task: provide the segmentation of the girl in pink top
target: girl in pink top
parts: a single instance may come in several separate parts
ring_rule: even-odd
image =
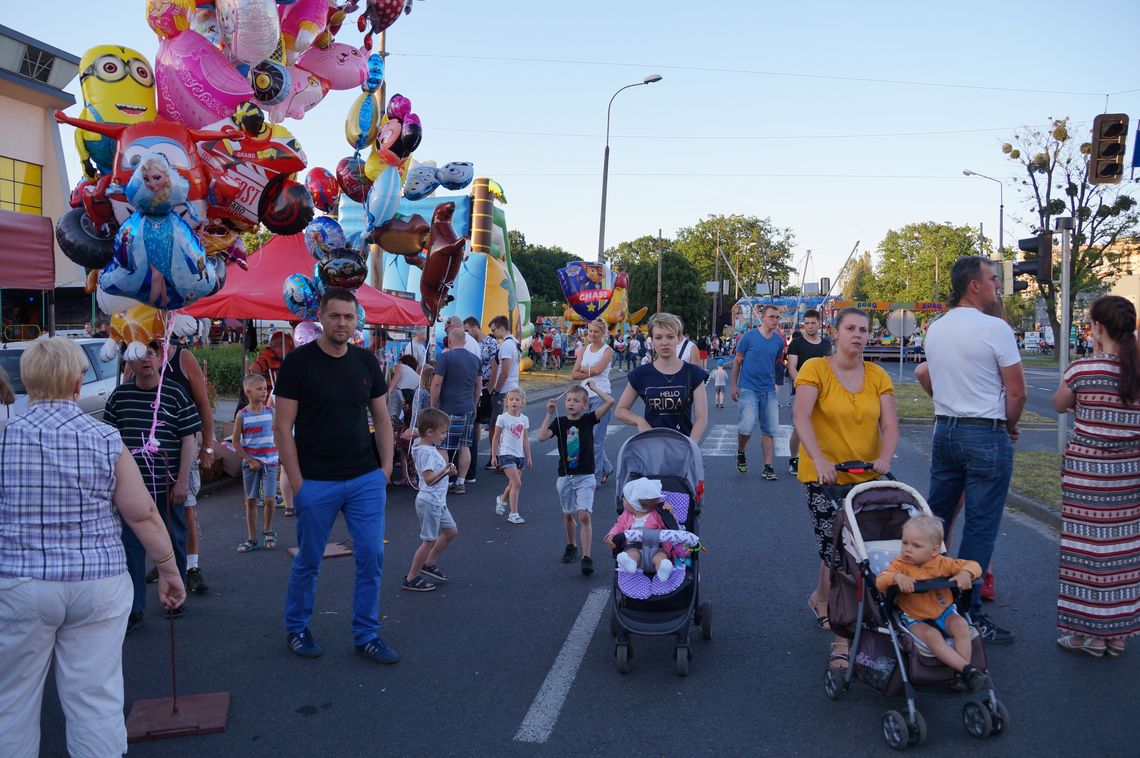
[[[615,525],[604,538],[606,544],[615,549],[615,536],[622,535],[627,530],[654,529],[666,529],[666,524],[656,509],[662,504],[661,481],[643,478],[629,481],[623,489],[623,511]],[[674,567],[669,555],[672,547],[670,543],[662,543],[652,558],[658,581],[667,582]],[[617,556],[617,567],[620,572],[637,573],[641,564],[642,554],[640,546],[630,546]]]

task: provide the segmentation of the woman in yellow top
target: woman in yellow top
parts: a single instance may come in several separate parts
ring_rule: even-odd
[[[854,485],[888,473],[900,435],[891,379],[880,366],[863,360],[863,351],[870,334],[870,315],[856,308],[845,308],[836,316],[836,353],[826,358],[811,358],[800,368],[795,382],[796,396],[792,420],[800,441],[798,479],[806,484],[808,506],[812,517],[821,563],[817,588],[808,600],[821,629],[829,629],[826,613],[830,567],[839,567],[840,561],[832,546],[832,522],[838,506],[824,491],[823,484]],[[836,635],[828,665],[840,671],[848,666],[848,640]],[[855,460],[873,462],[873,470],[859,474],[835,471],[836,463]]]

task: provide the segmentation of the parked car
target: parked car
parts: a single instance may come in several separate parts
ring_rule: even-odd
[[[101,421],[107,399],[117,385],[117,358],[107,363],[100,358],[100,351],[107,340],[95,338],[84,338],[75,340],[81,346],[88,361],[88,365],[77,402],[82,411]],[[7,343],[0,346],[0,364],[9,378],[16,396],[15,403],[0,410],[0,429],[7,423],[9,418],[22,412],[27,406],[28,400],[20,376],[19,365],[21,354],[33,341]]]

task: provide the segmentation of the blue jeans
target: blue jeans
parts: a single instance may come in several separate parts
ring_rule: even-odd
[[[928,503],[933,513],[941,519],[949,530],[952,526],[959,499],[965,493],[964,524],[958,557],[979,563],[984,573],[988,568],[997,536],[1012,473],[1013,462],[1011,441],[1005,428],[976,425],[962,425],[937,422],[934,432]],[[978,582],[971,597],[971,611],[980,610],[981,602]]]
[[[385,528],[386,480],[382,470],[377,470],[345,481],[326,481],[306,479],[294,498],[297,527],[298,552],[293,562],[286,595],[285,625],[287,632],[299,632],[306,628],[313,613],[318,576],[329,532],[338,514],[343,511],[346,525],[354,544],[353,551],[356,568],[352,623],[355,644],[363,644],[378,636],[380,587],[384,553],[383,540]]]
[[[127,569],[131,579],[133,590],[131,614],[145,610],[147,591],[145,579],[146,571],[146,548],[123,519],[122,540],[126,556]],[[187,562],[186,553],[188,533],[183,505],[172,506],[167,514],[166,498],[164,493],[155,499],[157,509],[167,528],[175,555],[175,560],[184,583],[186,579]]]
[[[739,408],[738,433],[745,437],[750,437],[759,422],[762,436],[774,437],[779,427],[778,390],[761,391],[739,388]]]
[[[595,479],[598,485],[601,486],[601,478],[610,476],[613,472],[613,466],[608,458],[605,448],[605,442],[609,423],[613,413],[613,406],[610,410],[599,419],[599,423],[594,427],[594,447]],[[590,400],[590,410],[595,411],[604,403],[600,397],[596,396]]]

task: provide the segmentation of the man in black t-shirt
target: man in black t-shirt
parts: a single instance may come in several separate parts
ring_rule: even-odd
[[[799,371],[807,361],[816,358],[825,358],[832,353],[832,344],[830,339],[820,334],[820,313],[814,309],[809,309],[805,312],[802,333],[793,336],[792,342],[787,351],[787,371],[793,383],[792,392],[792,405],[795,401],[795,388],[794,383]],[[793,426],[790,444],[789,472],[794,475],[798,473],[798,456],[799,440]]]
[[[176,562],[185,583],[187,574],[187,528],[184,505],[188,496],[190,473],[197,450],[195,435],[201,428],[200,418],[193,402],[175,381],[163,381],[159,395],[159,373],[161,346],[152,341],[141,356],[132,355],[127,362],[133,378],[119,385],[109,396],[104,410],[103,421],[119,430],[124,444],[131,451],[170,534]],[[128,570],[134,587],[134,599],[127,625],[131,632],[138,628],[146,602],[146,552],[142,544],[124,522],[122,538],[126,553]],[[153,432],[158,449],[145,449]],[[170,613],[180,617],[184,611],[182,606]]]
[[[324,331],[320,338],[286,355],[277,379],[274,430],[281,464],[294,486],[298,547],[287,589],[285,619],[288,647],[297,655],[316,658],[322,654],[308,627],[313,611],[319,570],[330,528],[342,511],[351,536],[356,567],[352,622],[356,653],[379,663],[395,663],[400,657],[378,637],[380,584],[383,565],[386,484],[392,468],[393,434],[385,397],[388,390],[377,361],[368,351],[348,344],[356,326],[356,298],[348,289],[328,288],[320,301],[319,319]],[[375,446],[369,428],[369,415],[375,428]]]

